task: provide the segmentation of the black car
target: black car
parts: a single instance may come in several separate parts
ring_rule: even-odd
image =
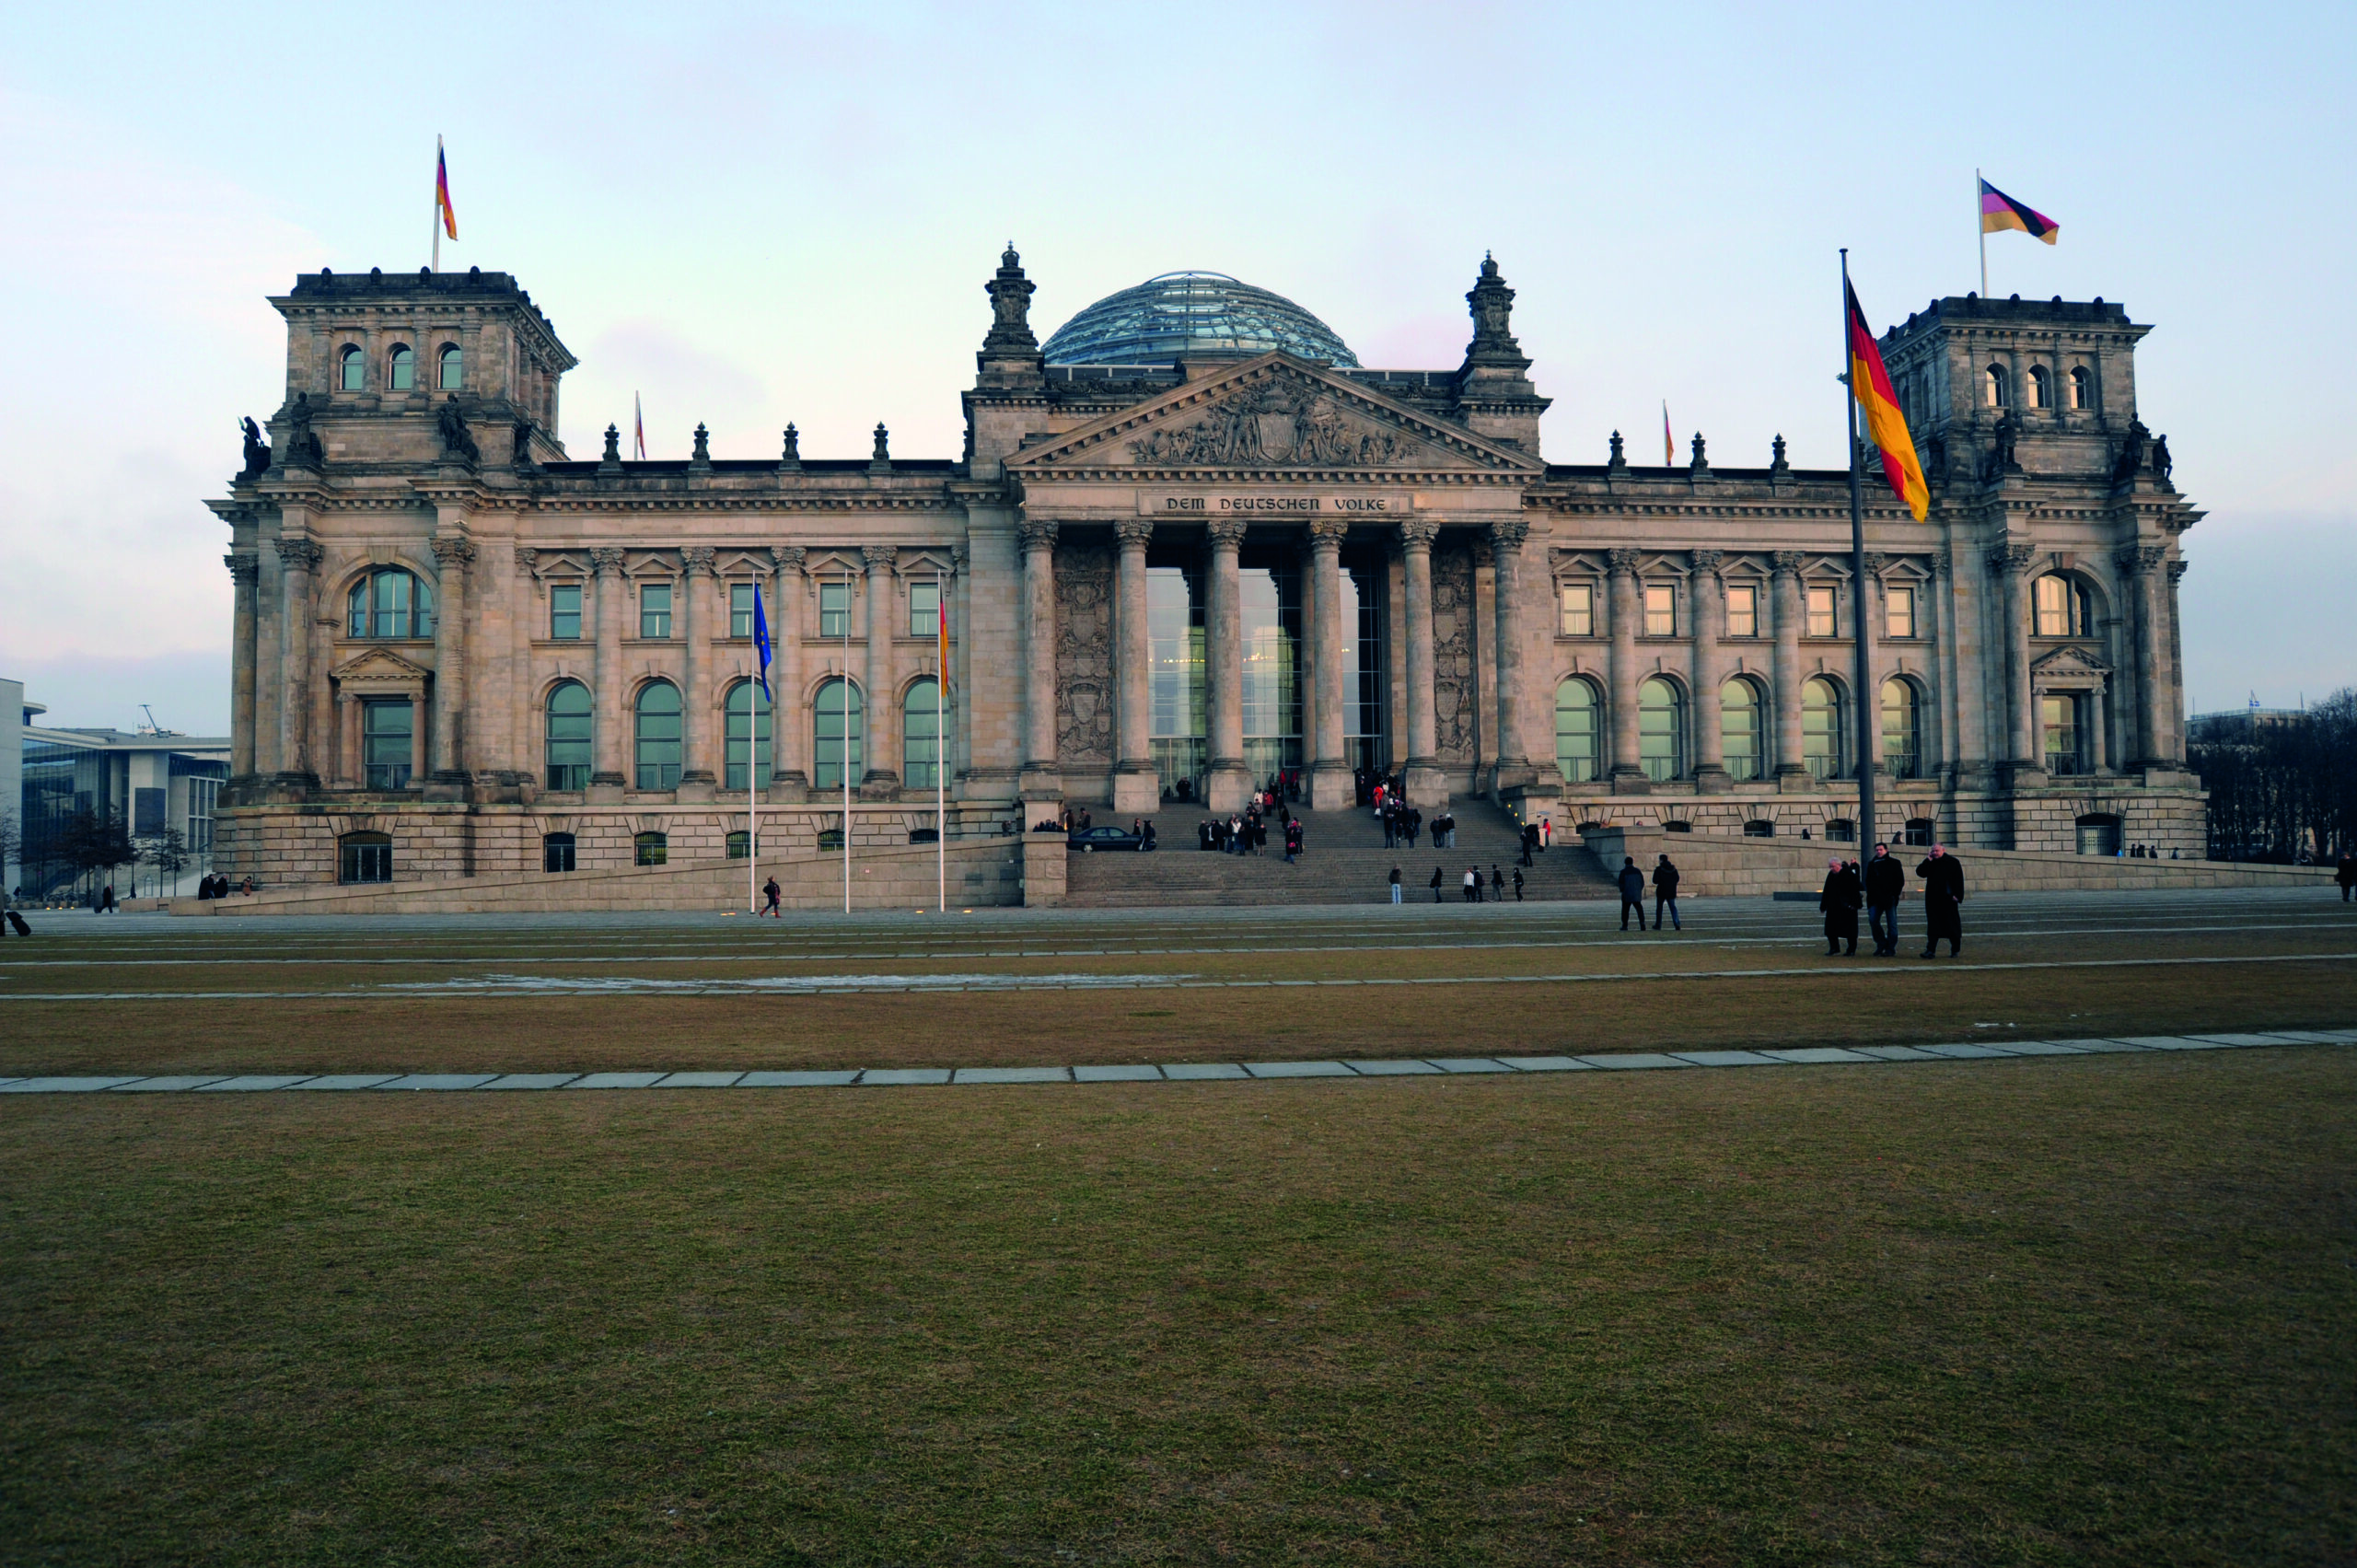
[[[1086,853],[1101,850],[1137,851],[1144,849],[1146,842],[1142,836],[1117,826],[1106,825],[1074,830],[1068,836],[1068,848]]]

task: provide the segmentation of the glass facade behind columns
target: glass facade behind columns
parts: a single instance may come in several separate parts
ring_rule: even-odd
[[[1358,359],[1327,325],[1289,299],[1214,272],[1182,272],[1163,274],[1095,302],[1070,319],[1047,341],[1043,357],[1052,365],[1166,365],[1189,354],[1223,353],[1255,354],[1279,349],[1304,358],[1355,368]]]
[[[1376,776],[1387,772],[1391,764],[1385,723],[1388,681],[1387,569],[1378,563],[1347,566],[1341,574],[1340,623],[1349,640],[1344,707],[1345,765]]]
[[[1278,772],[1298,772],[1303,767],[1302,574],[1296,563],[1242,567],[1238,574],[1242,650],[1241,708],[1246,767],[1255,785],[1262,786]]]
[[[1183,567],[1149,566],[1147,575],[1152,755],[1159,775],[1160,796],[1166,800],[1201,802],[1208,761],[1205,674],[1205,621],[1198,573]]]

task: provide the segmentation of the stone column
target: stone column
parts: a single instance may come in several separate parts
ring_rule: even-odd
[[[2030,629],[2026,585],[2033,552],[2026,543],[2009,543],[1993,550],[1989,557],[1990,571],[2003,578],[2003,611],[2004,618],[2008,761],[2014,771],[2043,771],[2043,758],[2038,733],[2038,713],[2031,681]]]
[[[1312,572],[1315,582],[1312,674],[1315,692],[1314,739],[1309,801],[1312,809],[1348,809],[1354,804],[1354,781],[1345,752],[1345,690],[1344,632],[1341,624],[1341,586],[1340,550],[1348,525],[1340,519],[1318,518],[1309,525]]]
[[[364,782],[359,717],[361,710],[357,699],[349,691],[339,691],[336,698],[338,762],[334,783],[337,788],[356,788]]]
[[[1159,780],[1152,757],[1150,659],[1146,552],[1154,527],[1149,519],[1127,519],[1113,525],[1119,544],[1114,625],[1117,704],[1117,760],[1113,780],[1113,808],[1117,814],[1150,814],[1159,807]]]
[[[1399,525],[1402,549],[1406,679],[1405,683],[1406,761],[1403,782],[1410,802],[1436,810],[1447,802],[1446,779],[1437,760],[1432,571],[1431,553],[1439,528],[1433,521],[1411,520]]]
[[[232,775],[239,779],[250,777],[255,772],[256,591],[259,575],[259,559],[252,553],[230,553],[223,559],[233,578],[234,594],[232,669]]]
[[[1724,617],[1723,552],[1714,549],[1691,551],[1692,710],[1694,732],[1694,776],[1698,793],[1724,793],[1731,784],[1724,765],[1724,728],[1720,704],[1720,690],[1724,678],[1719,657]]]
[[[1496,700],[1498,747],[1493,788],[1501,797],[1507,790],[1527,789],[1532,782],[1534,770],[1525,752],[1524,724],[1526,714],[1525,671],[1527,663],[1522,629],[1521,550],[1528,532],[1528,523],[1519,517],[1492,523],[1490,529],[1492,551],[1497,682]]]
[[[866,601],[864,693],[865,718],[865,771],[859,790],[886,797],[897,797],[899,780],[900,713],[894,688],[892,656],[893,567],[899,552],[891,545],[869,545],[862,548],[866,568]]]
[[[1608,551],[1608,611],[1610,635],[1608,710],[1610,740],[1609,778],[1616,793],[1644,793],[1650,784],[1640,762],[1639,685],[1641,680],[1636,643],[1642,610],[1636,571],[1639,552],[1624,548]]]
[[[254,710],[255,774],[264,780],[274,776],[282,768],[280,710],[284,656],[284,569],[280,556],[272,542],[265,542],[257,556]]]
[[[2163,676],[2165,698],[2164,707],[2166,728],[2164,754],[2181,770],[2186,763],[2183,665],[2178,585],[2189,563],[2181,558],[2167,563],[2165,596],[2167,656]]]
[[[2130,585],[2134,615],[2134,644],[2138,737],[2132,755],[2138,769],[2170,766],[2165,700],[2167,656],[2163,603],[2165,547],[2142,544],[2123,550],[2114,558]]]
[[[311,578],[323,554],[319,544],[306,537],[281,537],[276,545],[283,573],[283,600],[280,618],[284,650],[279,691],[281,774],[292,784],[317,784],[306,719],[309,712]]]
[[[546,602],[540,593],[536,573],[538,551],[530,546],[516,546],[513,551],[514,574],[505,590],[510,606],[506,624],[508,648],[504,683],[508,710],[503,755],[506,772],[500,781],[530,784],[535,792],[545,784],[545,738],[535,723],[540,674],[533,654],[533,641],[548,631]]]
[[[1059,532],[1056,522],[1026,518],[1016,526],[1023,553],[1022,615],[1024,664],[1025,758],[1019,789],[1025,799],[1061,799],[1062,790],[1057,751],[1054,579],[1053,551]]]
[[[809,783],[807,751],[810,730],[801,705],[803,691],[801,647],[807,591],[804,570],[806,552],[802,547],[778,546],[771,552],[776,569],[769,589],[772,594],[770,624],[774,656],[770,677],[772,769],[766,799],[796,803],[807,797]]]
[[[1799,574],[1802,557],[1797,552],[1776,552],[1771,558],[1771,595],[1774,641],[1772,654],[1774,731],[1774,776],[1782,787],[1806,787],[1811,780],[1802,756],[1803,739],[1799,639],[1805,620],[1805,607]]]
[[[435,633],[435,668],[431,741],[430,783],[440,791],[462,790],[468,779],[464,749],[468,738],[464,719],[468,707],[466,612],[469,573],[478,552],[474,543],[462,535],[436,536],[430,544],[438,564]]]
[[[1215,518],[1206,523],[1212,562],[1207,592],[1206,673],[1210,763],[1205,788],[1208,808],[1216,814],[1240,810],[1252,785],[1243,761],[1241,699],[1242,659],[1238,553],[1247,526],[1240,518]]]
[[[714,726],[710,602],[714,587],[715,552],[712,547],[690,546],[681,551],[684,600],[680,616],[685,647],[682,661],[682,769],[679,787],[681,799],[713,799],[717,788],[714,761],[718,751],[711,743]]]
[[[596,642],[594,653],[593,758],[590,799],[618,799],[628,783],[624,772],[629,715],[622,688],[626,680],[621,646],[629,586],[623,575],[624,552],[621,548],[602,547],[589,551],[595,587]]]
[[[1942,550],[1932,556],[1932,578],[1926,586],[1921,612],[1926,617],[1923,633],[1933,644],[1927,682],[1930,690],[1928,721],[1923,738],[1922,777],[1954,784],[1950,775],[1961,755],[1956,692],[1956,641],[1955,618],[1950,594],[1952,576],[1948,554]]]

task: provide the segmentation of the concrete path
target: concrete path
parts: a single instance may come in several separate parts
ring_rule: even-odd
[[[1091,1065],[1083,1066],[851,1069],[784,1071],[608,1071],[581,1074],[347,1074],[322,1075],[41,1076],[0,1079],[0,1094],[584,1090],[701,1089],[1225,1081],[1318,1078],[1372,1078],[1451,1074],[1529,1074],[1587,1071],[1634,1071],[1846,1065],[2060,1057],[2094,1053],[2226,1050],[2306,1045],[2357,1045],[2357,1027],[2342,1028],[2038,1041],[1966,1042],[1917,1046],[1702,1051],[1660,1053]]]

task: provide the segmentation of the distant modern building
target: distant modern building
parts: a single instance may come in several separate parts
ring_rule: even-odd
[[[1781,437],[1742,467],[1693,447],[1659,466],[1600,430],[1577,464],[1541,454],[1542,396],[1510,326],[1514,293],[1492,260],[1480,264],[1460,364],[1371,368],[1308,309],[1216,273],[1167,273],[1089,305],[1041,344],[1027,316],[1034,286],[1010,249],[994,275],[958,453],[904,458],[877,426],[872,453],[806,458],[790,425],[777,455],[713,456],[700,426],[687,460],[626,461],[617,428],[583,459],[556,443],[560,379],[576,362],[517,280],[503,273],[306,273],[272,303],[286,322],[284,401],[249,434],[245,468],[215,499],[233,580],[233,774],[222,814],[223,870],[273,886],[562,873],[742,855],[749,790],[762,794],[764,846],[800,854],[838,833],[846,787],[873,821],[921,831],[946,772],[953,838],[1087,804],[1126,817],[1230,809],[1281,775],[1317,810],[1348,806],[1368,778],[1393,776],[1427,809],[1476,795],[1522,815],[1731,836],[1936,839],[1964,846],[2103,853],[2124,838],[2196,854],[2205,840],[2200,784],[2185,767],[2177,540],[2202,514],[2173,484],[2168,449],[2138,418],[2134,350],[2148,331],[2116,302],[1942,297],[1893,326],[1881,343],[1930,480],[1931,517],[1918,524],[1875,479],[1866,499],[1864,578],[1852,575],[1848,471],[1792,468]],[[1852,610],[1864,599],[1874,703],[1858,734]],[[1856,822],[1859,754],[1876,763],[1881,821]],[[1817,428],[1840,421],[1839,389],[1807,377]],[[751,633],[763,617],[778,653],[761,685]]]
[[[19,847],[21,826],[23,730],[35,715],[46,711],[41,704],[25,703],[23,682],[0,679],[0,815],[10,819],[0,824],[0,888],[14,889],[21,885],[21,856]]]
[[[155,840],[172,830],[180,830],[189,861],[171,891],[185,889],[212,866],[215,805],[230,771],[230,738],[189,737],[161,730],[127,733],[109,728],[66,728],[32,726],[23,724],[19,746],[9,753],[22,770],[17,797],[21,803],[23,876],[10,884],[37,898],[74,885],[78,875],[63,849],[70,824],[86,814],[99,823],[120,821],[136,845]],[[155,874],[145,868],[115,872],[117,888],[146,888]],[[44,711],[34,703],[26,715]]]

